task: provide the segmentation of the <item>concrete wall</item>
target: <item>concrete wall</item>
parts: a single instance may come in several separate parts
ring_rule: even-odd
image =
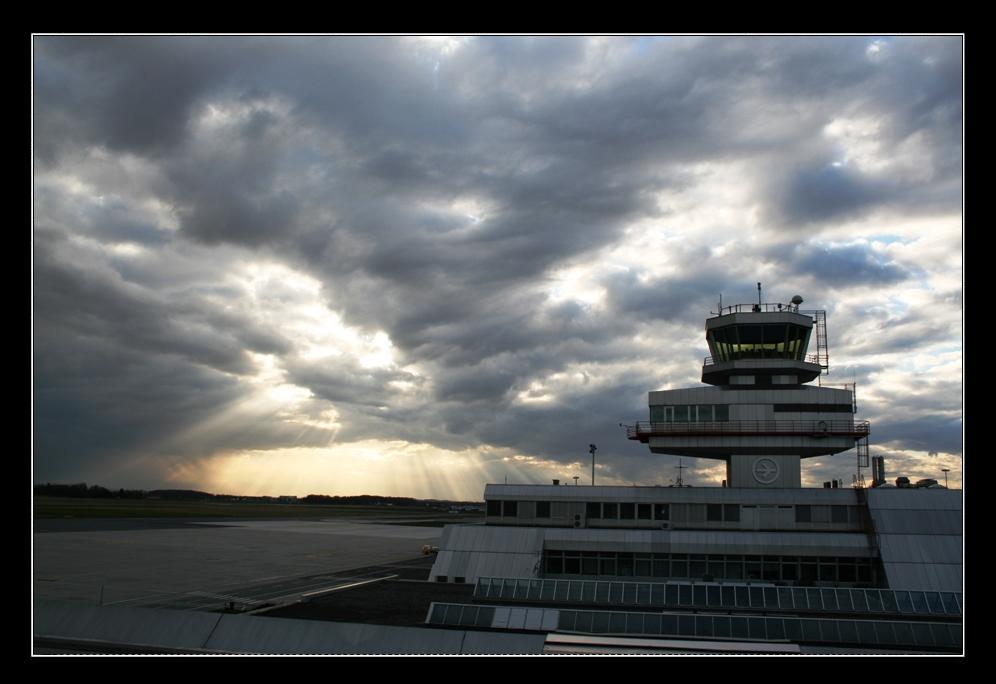
[[[874,525],[888,582],[891,589],[935,591],[963,591],[963,560],[964,550],[962,524],[962,492],[958,490],[934,489],[870,489],[868,493],[868,506]]]

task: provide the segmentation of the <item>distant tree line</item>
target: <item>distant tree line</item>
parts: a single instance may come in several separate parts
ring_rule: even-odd
[[[213,501],[218,502],[309,504],[316,505],[361,505],[424,506],[437,507],[451,503],[435,500],[421,500],[409,497],[379,496],[375,495],[335,496],[312,494],[302,497],[242,496],[210,493],[193,490],[127,490],[122,488],[115,491],[98,485],[89,485],[85,483],[67,484],[57,484],[48,483],[34,485],[35,496],[50,496],[84,498],[153,499]]]
[[[97,485],[92,485],[88,487],[86,483],[66,484],[55,484],[47,483],[43,485],[35,485],[34,489],[35,495],[44,496],[53,496],[83,498],[113,498],[142,499],[147,498],[148,493],[142,490],[126,490],[122,488],[116,491]]]

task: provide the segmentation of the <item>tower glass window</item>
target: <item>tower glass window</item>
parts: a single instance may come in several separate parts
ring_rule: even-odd
[[[707,337],[714,359],[719,362],[753,358],[779,358],[802,360],[807,344],[810,331],[808,327],[787,323],[766,323],[762,324],[749,324],[729,325],[709,331]]]

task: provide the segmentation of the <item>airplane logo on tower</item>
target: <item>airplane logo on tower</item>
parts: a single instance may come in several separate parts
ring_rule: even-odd
[[[755,480],[762,484],[770,484],[776,480],[779,473],[779,469],[777,464],[773,459],[767,458],[762,458],[755,461],[753,465],[753,475]]]

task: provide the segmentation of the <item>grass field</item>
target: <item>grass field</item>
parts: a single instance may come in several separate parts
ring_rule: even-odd
[[[34,498],[34,518],[193,518],[270,519],[291,518],[295,519],[341,517],[384,518],[447,517],[451,519],[482,518],[482,514],[464,513],[455,515],[434,509],[418,506],[332,505],[278,504],[210,502],[127,499],[95,499],[39,496]]]

